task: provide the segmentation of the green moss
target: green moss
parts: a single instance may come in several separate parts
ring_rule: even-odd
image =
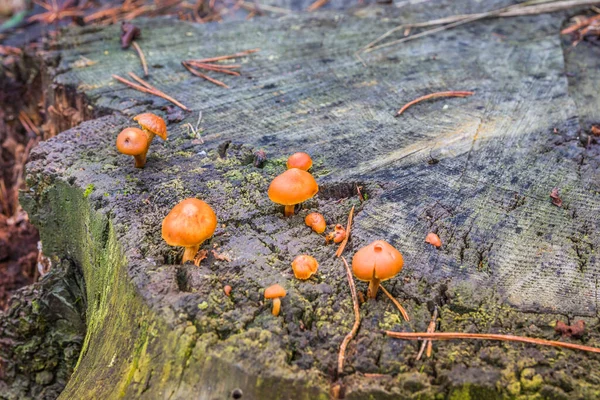
[[[94,184],[88,184],[83,194],[84,198],[86,198],[93,192],[95,187]]]

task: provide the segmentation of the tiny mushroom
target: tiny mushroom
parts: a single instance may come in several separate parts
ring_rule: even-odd
[[[441,240],[438,235],[432,232],[428,234],[425,239],[425,242],[430,244],[436,247],[437,248],[441,247],[442,243]]]
[[[273,299],[273,303],[272,314],[275,316],[279,315],[281,304],[280,298],[286,296],[286,291],[280,284],[276,284],[269,287],[265,290],[264,295],[265,299]]]
[[[318,264],[317,260],[313,257],[308,255],[301,255],[296,257],[292,263],[292,267],[294,274],[296,278],[301,280],[305,280],[309,278],[316,272],[318,268]]]
[[[117,138],[116,145],[118,151],[124,154],[134,156],[135,164],[135,168],[143,168],[146,162],[146,158],[151,139],[147,133],[137,128],[126,128],[120,132]]]
[[[310,227],[311,227],[313,231],[320,234],[324,232],[326,228],[326,222],[323,215],[316,212],[314,212],[307,215],[305,219],[305,224]]]
[[[292,168],[277,176],[271,183],[268,190],[268,196],[274,202],[285,206],[284,213],[285,217],[294,215],[294,211],[295,205],[303,202],[313,197],[318,191],[318,184],[310,173],[296,168]]]
[[[289,157],[287,161],[287,169],[296,168],[307,171],[312,167],[312,160],[310,156],[306,153],[302,152],[297,152]]]
[[[352,267],[354,275],[360,280],[370,282],[367,294],[369,298],[375,298],[381,281],[387,280],[393,277],[400,272],[403,266],[403,258],[400,252],[388,243],[382,240],[378,240],[358,250],[355,254],[352,261]]]
[[[164,219],[162,225],[162,237],[170,246],[182,246],[186,248],[182,259],[182,263],[193,260],[201,244],[207,239],[213,235],[217,225],[217,218],[211,207],[203,201],[195,198],[190,198],[182,201],[174,207]]]
[[[137,115],[133,118],[141,127],[145,131],[151,134],[150,139],[151,141],[155,135],[157,135],[164,140],[167,140],[167,131],[166,124],[164,119],[152,113],[143,113]]]
[[[335,243],[340,243],[345,239],[346,235],[346,229],[340,224],[336,224],[334,231],[326,235],[325,239],[327,244],[331,241]]]

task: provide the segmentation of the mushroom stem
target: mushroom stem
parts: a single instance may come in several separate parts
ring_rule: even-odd
[[[200,245],[194,245],[196,246],[185,247],[185,250],[183,255],[181,264],[185,264],[188,261],[193,261],[199,249]]]
[[[376,298],[376,295],[379,288],[380,280],[374,277],[373,277],[369,284],[367,295],[370,298]]]
[[[285,205],[284,214],[285,217],[289,217],[294,215],[295,213],[295,205]]]
[[[274,298],[273,300],[273,304],[272,313],[274,316],[278,316],[280,311],[281,303],[280,298]]]
[[[142,153],[144,154],[136,155],[134,156],[135,166],[137,168],[143,168],[145,165],[146,161],[147,153]]]

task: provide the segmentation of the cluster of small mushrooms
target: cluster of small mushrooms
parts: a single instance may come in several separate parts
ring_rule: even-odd
[[[211,207],[203,201],[195,198],[188,198],[177,204],[164,219],[162,225],[162,236],[166,243],[172,246],[185,247],[181,263],[185,263],[193,260],[202,243],[213,235],[217,225],[217,216]],[[299,152],[289,157],[287,161],[287,170],[275,178],[269,186],[268,195],[273,202],[284,206],[284,217],[294,216],[296,206],[315,196],[319,190],[317,182],[308,170],[312,167],[312,159],[308,154]],[[375,298],[381,281],[388,280],[400,272],[403,266],[403,255],[390,244],[382,240],[377,240],[355,252],[352,262],[352,270],[357,279],[369,282],[368,297]],[[147,152],[154,136],[157,135],[166,141],[167,133],[165,121],[160,117],[151,113],[143,113],[133,118],[142,128],[126,128],[118,136],[116,146],[121,153],[134,156],[136,168],[144,168]],[[310,255],[298,255],[291,264],[296,279],[307,280],[318,270],[318,261]],[[286,291],[281,285],[275,284],[265,289],[264,298],[273,300],[272,314],[278,316],[281,306],[281,298],[286,296]],[[306,215],[305,222],[314,232],[321,234],[325,232],[327,224],[322,214],[315,212]],[[346,238],[346,231],[342,225],[337,224],[332,232],[324,236],[326,241],[340,243]],[[428,242],[438,247],[439,238],[434,234],[437,241],[428,236]]]

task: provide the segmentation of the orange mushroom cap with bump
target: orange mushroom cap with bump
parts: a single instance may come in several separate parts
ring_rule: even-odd
[[[425,239],[425,242],[430,244],[436,247],[437,248],[441,247],[442,243],[441,240],[438,235],[432,232],[428,234]]]
[[[292,267],[294,274],[296,278],[301,280],[305,280],[309,278],[316,272],[318,268],[318,264],[317,260],[313,257],[308,255],[301,255],[296,257],[292,263]]]
[[[293,215],[293,206],[303,202],[313,197],[318,191],[318,184],[310,173],[296,168],[292,168],[277,176],[271,183],[268,190],[268,197],[274,202],[286,206],[285,216]]]
[[[264,295],[265,299],[270,299],[284,297],[286,296],[286,292],[284,288],[280,285],[279,284],[275,284],[265,289]]]
[[[124,128],[117,137],[116,146],[119,152],[128,155],[137,156],[145,153],[148,149],[148,135],[140,129],[136,128]]]
[[[312,167],[312,161],[311,157],[307,153],[301,152],[297,152],[289,157],[287,161],[287,169],[296,168],[307,171]]]
[[[313,231],[320,234],[324,232],[326,228],[326,222],[322,214],[315,212],[308,214],[305,218],[305,224],[310,227],[311,227]]]
[[[162,237],[170,246],[182,246],[186,248],[182,262],[183,263],[189,260],[193,259],[199,248],[200,244],[213,235],[217,225],[217,218],[211,207],[203,201],[195,198],[190,198],[182,201],[174,207],[164,219],[162,225]]]
[[[353,258],[352,265],[353,273],[359,280],[368,281],[375,279],[382,281],[392,278],[402,270],[403,264],[403,258],[400,252],[388,243],[382,240],[378,240],[362,248],[356,252]]]
[[[143,113],[138,115],[133,118],[142,128],[160,137],[164,140],[168,139],[167,138],[167,131],[166,124],[164,119],[152,113]]]

